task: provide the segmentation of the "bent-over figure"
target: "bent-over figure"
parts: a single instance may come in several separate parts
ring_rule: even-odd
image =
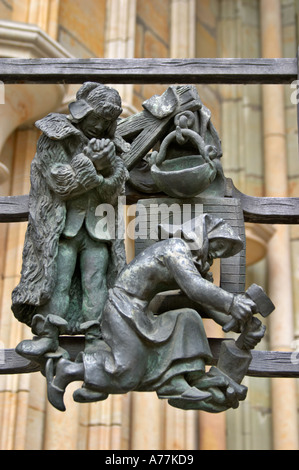
[[[156,243],[142,252],[121,272],[109,293],[101,321],[101,337],[94,331],[94,340],[75,362],[62,358],[55,364],[52,358],[48,360],[46,368],[49,401],[58,409],[65,410],[63,399],[65,388],[71,381],[83,380],[83,386],[74,392],[74,401],[88,402],[106,399],[109,394],[126,393],[130,391],[156,391],[158,397],[168,399],[170,404],[182,408],[193,408],[216,412],[235,406],[238,400],[246,398],[239,385],[229,397],[226,391],[230,385],[224,375],[205,374],[205,366],[210,363],[212,356],[201,317],[196,311],[189,308],[169,311],[156,316],[150,309],[150,303],[157,293],[179,288],[204,311],[217,311],[237,321],[240,329],[252,316],[256,307],[254,302],[244,295],[233,295],[210,282],[209,269],[215,257],[231,257],[241,249],[242,241],[222,219],[215,219],[207,214],[196,218],[197,231],[190,231],[190,222],[182,226],[181,238],[169,238]],[[256,336],[256,343],[261,339],[262,333]]]

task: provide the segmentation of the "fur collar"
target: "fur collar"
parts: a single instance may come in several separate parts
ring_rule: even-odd
[[[35,123],[36,127],[42,131],[45,135],[51,139],[56,140],[61,140],[73,135],[81,135],[81,132],[72,124],[67,115],[56,113],[50,113],[45,117]]]

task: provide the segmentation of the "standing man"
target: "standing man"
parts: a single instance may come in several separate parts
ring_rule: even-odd
[[[25,340],[16,347],[19,353],[27,357],[38,357],[57,350],[59,333],[74,334],[85,332],[95,323],[100,321],[107,294],[107,289],[126,262],[123,238],[109,232],[110,227],[102,226],[96,211],[101,204],[111,204],[115,209],[119,196],[123,194],[127,173],[121,154],[128,150],[128,144],[116,134],[117,120],[122,111],[120,96],[116,90],[97,83],[87,82],[77,92],[76,101],[69,105],[70,115],[52,113],[35,124],[43,132],[37,144],[37,151],[31,166],[31,188],[29,202],[29,217],[23,256],[23,265],[20,283],[14,290],[12,296],[12,310],[17,318],[31,327],[36,336],[33,341]]]

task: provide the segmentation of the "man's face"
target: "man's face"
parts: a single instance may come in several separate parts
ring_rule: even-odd
[[[98,114],[94,111],[90,112],[79,124],[79,126],[82,131],[89,139],[94,138],[100,139],[105,137],[108,138],[113,138],[115,133],[117,124],[116,120],[108,120],[104,118]]]

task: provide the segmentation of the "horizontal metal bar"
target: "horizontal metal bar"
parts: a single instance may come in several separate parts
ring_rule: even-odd
[[[266,351],[251,351],[252,356],[252,360],[247,373],[248,376],[261,377],[278,377],[285,378],[290,377],[299,378],[299,354],[292,352]],[[40,370],[40,366],[36,363],[23,358],[17,354],[14,349],[0,350],[0,357],[5,358],[0,363],[0,374],[9,374],[32,373]],[[62,346],[68,351],[72,360],[75,360],[78,353],[84,349],[84,339],[81,337],[66,337],[61,340]],[[209,338],[209,342],[214,359],[214,365],[216,365],[219,355],[222,339],[214,338]]]
[[[179,84],[185,83],[192,84],[208,83],[229,84],[252,84],[256,83],[265,84],[288,84],[297,79],[297,58],[260,59],[234,59],[230,58],[200,59],[171,59],[165,58],[113,59],[92,58],[88,59],[50,58],[30,59],[0,58],[0,80],[5,83],[10,84],[34,83],[39,84],[59,83],[78,84],[88,81],[98,81],[102,83],[117,84],[115,83],[131,84],[138,83],[151,84],[155,83],[168,84],[174,83]]]
[[[231,196],[240,199],[244,215],[245,222],[272,224],[299,224],[299,198],[292,197],[278,198],[254,197],[243,194],[233,187]],[[28,220],[28,205],[29,195],[15,196],[0,197],[0,222],[20,222]],[[136,194],[128,191],[127,196],[127,204],[135,204],[140,198],[144,198],[144,195]],[[148,195],[150,201],[150,195]]]
[[[241,205],[244,215],[245,222],[271,224],[299,224],[299,197],[261,197],[249,196],[236,189],[231,179],[227,179],[227,189],[231,197],[240,199]]]
[[[28,216],[29,196],[27,195],[23,195],[21,196],[4,196],[0,197],[0,222],[20,222],[28,220]]]

